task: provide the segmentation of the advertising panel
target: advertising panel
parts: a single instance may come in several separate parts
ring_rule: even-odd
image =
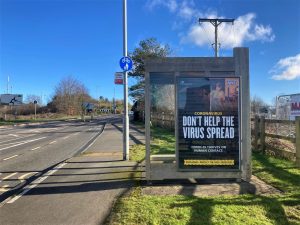
[[[178,121],[177,132],[177,143],[178,165],[178,170],[236,170],[240,169],[240,151],[239,104],[239,78],[235,77],[218,78],[180,77],[177,80],[177,117]]]
[[[296,95],[291,95],[291,99],[290,102],[291,106],[290,115],[290,119],[295,120],[296,115],[297,116],[300,116],[300,94],[294,94]]]

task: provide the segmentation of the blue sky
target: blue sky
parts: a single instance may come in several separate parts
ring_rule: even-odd
[[[51,98],[54,88],[62,78],[71,75],[84,83],[93,97],[97,98],[101,95],[109,98],[113,98],[114,88],[114,72],[120,71],[119,60],[122,56],[122,0],[0,0],[0,93],[6,93],[8,75],[13,93],[20,93],[24,95],[32,94],[42,96],[44,103]],[[220,25],[221,56],[232,56],[232,47],[241,46],[250,48],[250,79],[251,95],[259,96],[270,104],[276,95],[300,93],[300,1],[296,0],[211,0],[207,1],[195,0],[128,0],[128,50],[132,51],[138,44],[140,40],[151,37],[155,37],[164,44],[169,44],[173,50],[173,56],[213,56],[213,51],[211,45],[213,41],[213,27],[207,23],[200,26],[197,21],[199,17],[216,18],[236,18],[235,25],[225,24]],[[123,95],[123,90],[120,85],[115,87],[116,97],[120,99]]]

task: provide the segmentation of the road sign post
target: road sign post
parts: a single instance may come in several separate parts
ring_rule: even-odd
[[[123,0],[123,56],[125,56],[120,59],[120,66],[122,69],[124,73],[124,107],[123,128],[123,160],[129,160],[129,127],[128,106],[128,90],[127,73],[132,67],[132,60],[128,57],[127,56],[127,0]]]
[[[38,101],[34,100],[35,112],[35,121],[36,119],[36,108],[37,102]]]

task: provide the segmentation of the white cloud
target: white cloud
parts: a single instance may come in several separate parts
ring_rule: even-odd
[[[199,13],[198,10],[195,9],[195,5],[194,1],[185,0],[180,4],[180,8],[179,6],[178,9],[177,15],[183,19],[187,20],[191,20],[193,18],[197,17]]]
[[[202,12],[196,8],[194,0],[148,0],[146,5],[151,10],[159,6],[165,6],[170,12],[175,14],[178,19],[174,21],[172,28],[175,30],[180,30],[181,33],[187,22],[193,21],[193,25],[190,26],[186,32],[185,30],[186,35],[181,36],[181,43],[191,43],[200,46],[210,46],[214,41],[214,26],[209,23],[202,23],[200,26],[197,22],[198,18],[225,18],[214,12]],[[255,23],[256,16],[253,12],[239,16],[234,22],[234,26],[230,23],[222,23],[218,28],[219,43],[221,43],[221,47],[229,49],[234,47],[241,46],[246,42],[256,41],[267,42],[274,42],[275,36],[270,25],[266,25]]]
[[[244,42],[251,41],[260,41],[264,42],[268,41],[272,42],[275,38],[275,35],[273,34],[272,29],[269,25],[265,26],[260,24],[255,23],[255,13],[248,13],[248,14],[240,16],[234,21],[234,26],[230,23],[222,23],[218,28],[218,38],[222,48],[231,48],[239,46],[242,46]],[[191,43],[195,44],[199,46],[209,45],[214,42],[214,26],[209,23],[203,23],[200,25],[196,24],[191,26],[186,36],[181,40],[186,43]],[[212,14],[204,16],[207,18],[223,18],[216,15],[217,14]]]
[[[156,7],[160,6],[164,6],[167,7],[170,12],[175,12],[177,9],[178,5],[176,1],[177,0],[148,0],[146,4],[146,7],[151,10],[152,10]]]
[[[279,60],[269,73],[272,74],[272,79],[277,80],[293,80],[299,78],[300,78],[300,54],[298,54],[295,56],[284,58]]]

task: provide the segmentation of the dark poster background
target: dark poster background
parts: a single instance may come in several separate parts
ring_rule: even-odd
[[[240,158],[239,129],[239,78],[234,77],[230,78],[188,78],[180,77],[177,79],[178,135],[178,149],[179,169],[195,169],[214,170],[239,169]]]

